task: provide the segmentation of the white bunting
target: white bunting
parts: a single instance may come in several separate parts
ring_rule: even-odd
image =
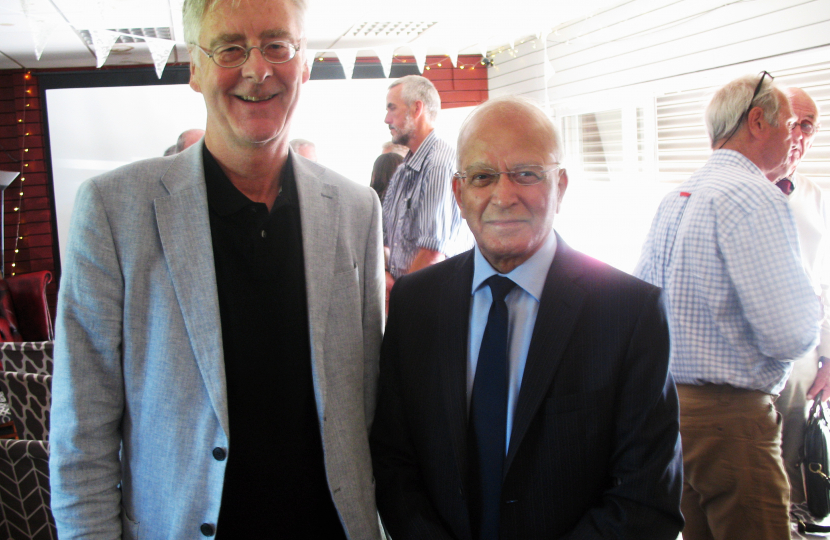
[[[318,51],[310,49],[305,49],[305,61],[308,69],[310,73],[313,68],[313,64]]]
[[[458,67],[458,49],[456,48],[449,51],[448,55],[449,57],[451,62],[454,67]]]
[[[53,4],[47,0],[21,0],[21,5],[22,9],[34,38],[36,59],[39,61],[49,39],[60,25],[66,23],[61,15],[55,8]]]
[[[93,43],[93,47],[97,61],[97,68],[101,68],[105,63],[113,46],[120,36],[120,34],[106,30],[90,30]]]
[[[345,73],[345,76],[347,80],[352,78],[354,68],[357,54],[357,49],[339,49],[333,51],[338,57]]]
[[[145,37],[145,40],[150,50],[158,78],[161,79],[163,71],[170,56],[171,51],[175,46],[175,42],[170,40],[160,39]]]
[[[391,76],[391,68],[393,60],[394,53],[394,49],[390,47],[380,47],[373,49],[378,58],[381,64],[385,77],[388,78]]]
[[[420,72],[424,74],[427,51],[426,46],[416,46],[410,45],[414,55],[416,63]]]

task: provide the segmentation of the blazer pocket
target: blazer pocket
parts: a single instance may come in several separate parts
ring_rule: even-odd
[[[331,291],[333,292],[347,289],[352,286],[357,286],[359,283],[359,271],[357,265],[356,265],[350,270],[335,273],[332,278],[332,286]]]

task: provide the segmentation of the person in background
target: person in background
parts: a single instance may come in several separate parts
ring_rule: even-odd
[[[774,184],[802,135],[788,100],[766,71],[759,76],[740,77],[716,91],[704,114],[713,153],[704,166],[662,200],[648,235],[634,275],[663,288],[666,296],[671,337],[671,367],[679,392],[684,471],[682,509],[686,522],[683,540],[777,540],[789,538],[789,486],[781,458],[780,416],[772,404],[789,376],[793,360],[813,349],[818,337],[820,304],[802,267],[795,224],[786,199]]]
[[[553,124],[541,109],[526,100],[512,97],[491,100],[477,108],[462,126],[458,141],[459,158],[453,188],[456,200],[475,238],[475,249],[399,279],[392,291],[387,329],[382,346],[379,397],[371,444],[380,517],[394,540],[448,539],[496,540],[599,539],[676,540],[684,522],[679,507],[682,484],[677,395],[669,370],[669,336],[659,289],[571,249],[552,228],[569,180],[560,163],[561,149]]]
[[[406,146],[400,144],[396,144],[392,141],[388,141],[382,144],[382,154],[386,154],[392,152],[399,154],[402,157],[406,157],[409,150]]]
[[[50,469],[52,509],[60,539],[263,538],[380,540],[368,439],[374,412],[379,349],[383,325],[383,277],[380,204],[374,192],[296,154],[289,146],[290,125],[303,85],[309,78],[303,21],[306,8],[303,0],[184,0],[184,33],[191,54],[190,86],[204,97],[208,116],[204,139],[175,157],[140,161],[87,181],[78,191],[61,281],[55,348]]]
[[[373,165],[371,181],[371,186],[377,193],[382,203],[390,179],[404,159],[404,158],[395,152],[381,154],[377,157]]]
[[[317,160],[316,145],[311,141],[304,139],[292,139],[289,144],[295,152],[309,160],[316,162]]]
[[[824,316],[821,325],[821,337],[818,347],[795,361],[786,385],[774,405],[782,416],[782,456],[791,487],[791,512],[793,521],[811,519],[806,509],[804,488],[800,462],[809,403],[821,392],[823,401],[830,400],[830,309],[830,282],[827,265],[830,217],[822,191],[816,183],[796,169],[811,146],[820,126],[819,121],[820,113],[814,100],[801,88],[788,88],[784,91],[797,118],[794,128],[802,137],[790,153],[784,177],[776,183],[786,195],[796,223],[803,265],[812,284],[815,294],[822,298]]]
[[[189,129],[181,133],[178,138],[176,144],[170,147],[164,152],[164,156],[174,155],[181,152],[187,148],[200,141],[205,136],[205,130],[201,129]]]
[[[409,147],[409,153],[390,181],[383,202],[384,244],[390,252],[387,270],[387,296],[395,280],[401,276],[425,267],[468,249],[471,241],[458,209],[453,200],[451,186],[456,151],[452,146],[438,137],[434,129],[441,103],[438,92],[429,80],[420,76],[410,75],[398,79],[390,85],[387,96],[385,123],[389,126],[393,143]]]

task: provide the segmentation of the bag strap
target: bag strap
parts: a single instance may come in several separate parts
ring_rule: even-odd
[[[798,519],[798,524],[797,528],[798,532],[802,534],[811,533],[830,533],[830,526],[819,525],[811,523],[807,523],[800,519]]]

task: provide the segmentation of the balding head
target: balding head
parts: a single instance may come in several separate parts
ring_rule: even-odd
[[[531,102],[518,97],[506,97],[492,100],[478,107],[467,119],[461,129],[458,141],[459,174],[453,179],[453,189],[456,200],[483,256],[499,273],[507,273],[526,261],[541,247],[552,232],[554,216],[558,212],[568,181],[566,172],[560,168],[558,139],[553,124],[544,112]]]
[[[517,96],[506,96],[490,100],[481,105],[470,114],[461,126],[457,142],[458,161],[460,170],[466,146],[473,135],[477,134],[482,128],[482,124],[491,124],[505,126],[512,125],[519,126],[535,143],[547,148],[554,162],[560,162],[560,152],[559,137],[551,120],[538,106],[531,101]]]
[[[811,147],[820,126],[819,121],[820,114],[817,104],[803,89],[792,87],[783,89],[797,118],[797,123],[793,130],[794,134],[801,133],[801,140],[797,142],[795,146],[790,153],[786,176],[791,176],[806,153]]]

